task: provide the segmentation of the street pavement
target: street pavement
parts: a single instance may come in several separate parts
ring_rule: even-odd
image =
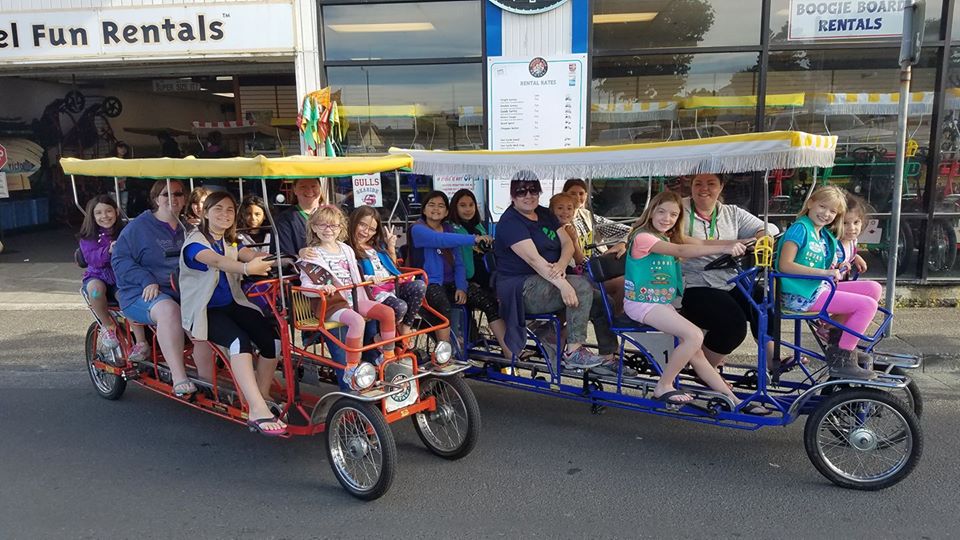
[[[738,538],[801,537],[953,538],[960,529],[956,495],[960,479],[954,449],[960,448],[960,369],[956,360],[960,311],[945,308],[898,310],[897,344],[938,359],[915,376],[924,398],[924,455],[914,473],[895,487],[876,493],[838,489],[816,472],[803,451],[802,423],[751,432],[718,428],[618,410],[592,416],[587,405],[471,382],[481,407],[483,426],[477,450],[462,460],[449,463],[426,452],[408,421],[394,424],[399,452],[397,476],[390,492],[377,502],[360,503],[340,488],[326,462],[322,437],[273,440],[251,434],[243,427],[200,413],[131,384],[120,401],[99,399],[83,369],[83,334],[91,319],[76,294],[80,273],[70,262],[73,242],[63,231],[4,238],[9,251],[0,255],[0,476],[0,538],[307,538],[352,537]]]

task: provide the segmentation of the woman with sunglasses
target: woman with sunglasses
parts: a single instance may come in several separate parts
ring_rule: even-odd
[[[601,314],[599,301],[595,303],[594,290],[589,280],[580,275],[567,275],[566,269],[574,251],[573,242],[555,216],[538,202],[542,189],[538,177],[531,171],[522,170],[515,174],[510,183],[511,206],[504,212],[496,228],[494,251],[497,263],[496,288],[501,305],[501,316],[505,319],[507,328],[506,345],[513,351],[521,351],[526,343],[524,331],[526,313],[550,313],[566,309],[567,337],[563,361],[568,368],[586,369],[608,364],[616,368],[616,359],[605,363],[605,359],[587,350],[583,345],[586,340],[588,320],[593,320],[601,353],[614,352],[616,343],[606,324],[606,317]]]
[[[198,390],[185,373],[183,354],[184,339],[178,293],[173,289],[171,276],[176,276],[179,266],[179,258],[184,239],[184,229],[178,218],[185,205],[186,195],[183,184],[178,180],[160,181],[153,183],[149,197],[153,209],[143,213],[129,223],[120,234],[114,246],[111,261],[117,280],[117,297],[124,316],[136,323],[156,326],[157,341],[171,372],[174,393],[181,397],[194,393]]]

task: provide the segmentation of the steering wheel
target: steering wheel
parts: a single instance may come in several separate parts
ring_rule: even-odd
[[[743,255],[737,256],[726,254],[722,255],[704,266],[704,270],[734,269],[739,270],[753,266],[754,254],[754,246],[757,240],[751,240],[745,244],[747,248]]]

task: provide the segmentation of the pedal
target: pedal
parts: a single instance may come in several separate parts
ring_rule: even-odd
[[[139,369],[135,366],[130,365],[122,370],[122,376],[125,380],[129,381],[139,379],[140,375]]]

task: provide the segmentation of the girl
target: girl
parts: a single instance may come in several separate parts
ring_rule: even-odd
[[[268,227],[261,228],[264,222],[266,214],[266,206],[264,202],[260,197],[254,196],[247,196],[240,205],[240,225],[244,232],[238,232],[238,238],[243,245],[248,247],[259,246],[261,251],[272,252],[272,238],[270,230]]]
[[[463,257],[459,247],[483,243],[492,244],[492,237],[481,235],[469,236],[455,233],[446,219],[448,215],[448,200],[445,193],[438,191],[431,191],[424,200],[422,218],[413,224],[410,230],[411,265],[425,269],[429,282],[426,293],[427,303],[449,320],[451,316],[452,304],[467,305],[470,310],[479,309],[485,313],[491,330],[500,344],[505,357],[510,358],[510,354],[504,343],[505,324],[499,313],[499,305],[495,296],[488,290],[467,282]],[[450,328],[436,331],[438,340],[449,341]]]
[[[179,261],[182,327],[196,340],[212,342],[228,350],[233,377],[249,408],[247,425],[253,430],[267,436],[278,436],[286,434],[286,425],[273,414],[266,403],[277,364],[277,337],[274,328],[257,308],[248,301],[240,287],[240,276],[267,274],[272,263],[262,260],[267,255],[244,247],[238,248],[236,233],[236,203],[231,194],[221,191],[207,196],[200,214],[201,221],[196,229],[186,237]],[[197,367],[202,379],[213,381],[213,362],[198,362]],[[254,351],[260,352],[255,370]]]
[[[865,261],[857,252],[857,240],[862,230],[863,222],[871,210],[864,199],[846,192],[846,212],[843,218],[842,234],[839,242],[838,265],[845,278],[849,277],[854,268],[859,275],[867,271],[867,265]],[[880,283],[864,281],[864,283],[872,283],[869,296],[874,297],[875,300],[879,300],[882,290]]]
[[[210,194],[210,190],[202,186],[194,189],[190,192],[184,212],[184,218],[188,226],[187,230],[188,234],[200,224],[205,199]]]
[[[78,236],[80,248],[87,265],[83,278],[83,289],[87,294],[91,307],[101,324],[100,342],[105,349],[112,350],[119,346],[114,319],[107,310],[108,298],[115,298],[116,288],[116,278],[110,260],[116,240],[123,226],[118,218],[119,211],[116,202],[108,195],[98,195],[88,201],[82,226]],[[131,324],[136,342],[129,351],[128,360],[137,362],[145,360],[148,350],[143,327],[138,324]]]
[[[340,209],[332,205],[323,205],[311,214],[306,224],[306,247],[300,251],[301,282],[303,287],[316,289],[331,297],[327,303],[325,314],[317,313],[318,319],[323,315],[325,321],[339,322],[347,326],[345,345],[350,349],[346,353],[346,367],[343,377],[345,384],[353,386],[353,372],[360,362],[361,353],[355,349],[362,348],[366,316],[379,322],[381,340],[392,340],[396,334],[396,319],[394,311],[390,307],[370,299],[362,287],[337,291],[338,288],[362,282],[355,252],[351,247],[341,241],[345,236],[346,218]],[[394,350],[388,347],[383,352],[384,362],[394,358]]]
[[[375,281],[375,285],[370,287],[369,294],[374,300],[391,308],[395,314],[398,334],[409,334],[415,318],[418,313],[426,291],[426,283],[419,280],[409,280],[401,282],[385,281],[392,276],[397,276],[401,273],[396,265],[396,246],[397,236],[391,226],[388,231],[382,226],[380,214],[374,207],[362,206],[355,209],[349,217],[347,237],[347,242],[353,250],[360,265],[360,272],[365,281]]]
[[[453,213],[450,217],[450,224],[454,232],[469,235],[489,236],[489,234],[481,219],[476,199],[472,191],[465,189],[460,189],[454,194],[450,202]],[[487,251],[482,244],[471,244],[460,247],[468,282],[475,283],[485,289],[492,290],[490,274],[487,270],[484,255]]]
[[[566,193],[559,193],[551,197],[549,204],[550,211],[556,216],[562,227],[563,231],[567,233],[573,244],[574,248],[573,257],[567,269],[567,273],[583,274],[583,265],[586,259],[584,252],[579,239],[579,235],[575,225],[573,223],[577,205],[577,201],[574,196]]]
[[[631,319],[677,337],[680,342],[670,357],[653,392],[653,398],[674,405],[682,405],[693,401],[694,397],[673,387],[674,380],[688,363],[692,365],[697,375],[713,390],[727,396],[738,407],[741,401],[726,384],[723,378],[709,363],[701,351],[703,332],[679,314],[671,303],[682,294],[682,281],[678,257],[696,257],[724,253],[741,256],[745,250],[744,245],[735,240],[727,241],[708,241],[686,237],[682,232],[683,214],[681,198],[676,192],[662,192],[652,199],[628,237],[628,251],[625,269],[625,290],[624,311]],[[743,411],[751,414],[766,415],[770,410],[758,405],[747,405]]]
[[[878,284],[867,281],[840,282],[842,271],[838,268],[831,268],[839,248],[835,234],[844,235],[842,230],[846,208],[846,195],[836,186],[824,186],[816,190],[805,203],[796,221],[785,233],[777,248],[776,269],[782,273],[829,277],[836,281],[836,291],[826,310],[851,329],[861,334],[866,331],[877,310],[878,302],[871,296]],[[829,298],[830,288],[826,281],[785,278],[780,278],[783,308],[795,311],[821,311]],[[872,362],[872,356],[866,353],[856,354],[858,339],[854,334],[843,333],[838,346],[830,345],[827,349],[827,361],[831,376],[849,378],[872,379],[876,377],[875,372],[857,366],[857,362]]]

